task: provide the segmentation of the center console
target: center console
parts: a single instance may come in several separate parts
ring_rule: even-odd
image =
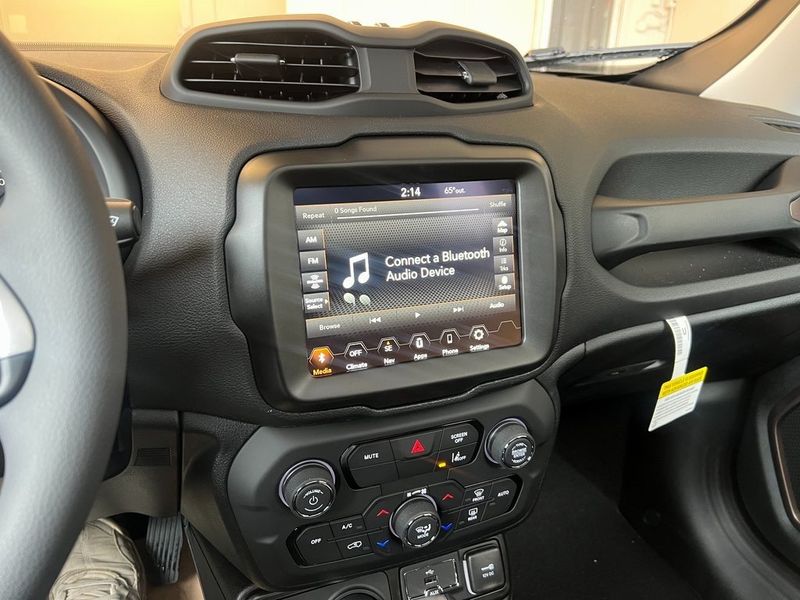
[[[256,381],[266,402],[281,412],[274,425],[259,427],[238,449],[227,470],[225,498],[247,552],[230,552],[227,557],[260,586],[274,590],[320,589],[328,582],[385,573],[394,597],[409,600],[445,593],[457,599],[501,596],[508,592],[507,564],[501,532],[524,519],[533,507],[552,446],[556,420],[556,404],[532,375],[551,350],[563,275],[563,234],[547,168],[541,156],[526,148],[472,145],[445,138],[408,137],[353,140],[338,148],[282,152],[254,157],[240,173],[235,221],[225,243],[231,313],[248,340]],[[200,531],[213,541],[214,531]]]

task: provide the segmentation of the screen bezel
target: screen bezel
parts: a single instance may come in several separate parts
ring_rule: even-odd
[[[225,246],[232,314],[249,341],[256,381],[267,402],[284,410],[295,411],[354,405],[382,408],[462,394],[481,383],[531,370],[545,359],[554,338],[559,294],[563,283],[563,229],[545,162],[539,154],[522,147],[469,145],[449,138],[362,138],[333,149],[302,150],[262,155],[251,160],[241,172],[237,192],[237,215]],[[295,188],[364,185],[401,181],[426,182],[481,180],[510,178],[516,182],[519,291],[524,338],[520,345],[442,359],[407,363],[327,378],[315,378],[308,372],[304,312],[298,282],[301,276],[297,250],[293,195]]]

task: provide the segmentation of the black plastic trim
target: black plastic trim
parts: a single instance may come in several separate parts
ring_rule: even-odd
[[[268,403],[284,410],[296,411],[358,404],[381,408],[457,395],[485,381],[529,370],[546,358],[554,338],[558,304],[564,277],[563,225],[554,197],[549,172],[540,154],[520,147],[468,145],[449,138],[360,138],[334,149],[308,150],[262,155],[246,164],[239,178],[236,220],[226,242],[228,284],[233,318],[248,338],[257,383]],[[454,181],[467,179],[513,179],[517,181],[519,231],[526,232],[519,239],[520,296],[524,330],[522,345],[474,355],[458,355],[447,360],[410,363],[318,380],[308,373],[302,300],[297,283],[300,279],[292,192],[295,187],[349,185],[382,181]]]
[[[786,417],[788,413],[795,409],[800,401],[796,390],[795,393],[786,398],[774,408],[768,422],[769,437],[771,442],[774,462],[786,511],[796,528],[800,528],[800,508],[791,481],[791,475],[786,464],[786,451],[784,441],[780,434],[780,423]]]
[[[654,200],[635,200],[597,196],[593,204],[592,227],[593,249],[600,263],[607,267],[612,267],[633,257],[652,251],[724,241],[755,239],[779,239],[796,250],[800,250],[800,211],[796,211],[794,202],[800,195],[800,158],[796,157],[786,161],[772,173],[758,190],[726,195],[696,196]]]
[[[798,536],[800,510],[797,505],[797,499],[786,464],[785,447],[777,428],[782,418],[800,402],[800,358],[794,358],[761,377],[755,385],[737,458],[737,472],[742,499],[750,516],[766,539],[787,559],[796,566],[800,566],[800,540]]]
[[[230,600],[233,596],[226,595],[222,585],[218,578],[208,551],[209,544],[200,538],[193,528],[186,521],[184,524],[184,533],[186,537],[194,566],[197,572],[202,592],[202,596],[204,600]]]
[[[533,87],[527,66],[518,51],[510,44],[478,32],[435,22],[426,22],[400,28],[371,27],[349,24],[325,15],[298,15],[239,20],[200,26],[190,31],[179,41],[164,70],[160,85],[162,94],[175,101],[201,105],[262,111],[308,114],[384,116],[412,116],[490,112],[531,106],[533,102]],[[180,80],[180,70],[191,48],[198,43],[224,35],[250,33],[271,30],[304,30],[324,33],[356,47],[361,83],[360,91],[336,99],[310,103],[262,100],[194,91],[186,88]],[[463,104],[454,104],[426,96],[417,92],[413,56],[414,48],[435,40],[448,38],[477,43],[502,50],[517,67],[523,88],[519,96],[507,99]]]

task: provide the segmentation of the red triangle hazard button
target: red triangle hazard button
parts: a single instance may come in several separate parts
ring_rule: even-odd
[[[392,450],[395,459],[400,460],[416,460],[427,456],[439,448],[441,436],[441,430],[437,431],[421,432],[391,440]]]

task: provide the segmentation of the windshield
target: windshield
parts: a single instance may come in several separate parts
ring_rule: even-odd
[[[427,20],[440,21],[475,29],[510,42],[525,56],[532,50],[546,48],[569,53],[599,49],[690,44],[703,40],[728,25],[752,5],[751,0],[401,0],[8,0],[0,0],[0,29],[17,43],[65,43],[172,46],[184,32],[200,24],[238,18],[271,15],[321,13],[367,25],[381,23],[396,26]],[[659,56],[647,58],[635,58],[637,67],[658,60]]]

